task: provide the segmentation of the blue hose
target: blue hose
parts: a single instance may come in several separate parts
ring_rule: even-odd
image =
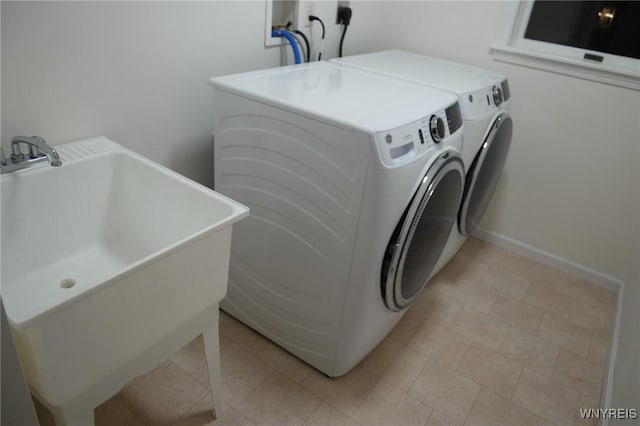
[[[288,40],[293,50],[294,58],[296,64],[301,64],[301,59],[297,42],[294,37],[291,33],[285,30],[281,29],[273,29],[272,32],[272,37],[282,37]]]

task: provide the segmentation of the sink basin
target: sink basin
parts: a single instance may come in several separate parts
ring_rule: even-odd
[[[56,146],[63,162],[62,168],[43,166],[1,175],[1,226],[2,296],[23,367],[33,393],[49,406],[60,423],[81,423],[89,420],[78,413],[109,398],[133,377],[152,368],[199,334],[215,329],[206,340],[217,349],[217,305],[226,293],[231,225],[248,214],[247,208],[217,193],[199,185],[105,138],[93,139]]]

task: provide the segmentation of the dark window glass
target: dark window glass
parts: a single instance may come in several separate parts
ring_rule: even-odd
[[[633,58],[640,59],[640,2],[630,1],[535,1],[532,10],[525,34],[525,38],[533,40],[557,44]]]

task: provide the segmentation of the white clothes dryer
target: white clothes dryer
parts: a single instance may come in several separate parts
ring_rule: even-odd
[[[250,216],[233,229],[228,292],[221,308],[329,376],[343,376],[384,338],[425,285],[454,225],[464,188],[464,171],[460,151],[463,127],[456,96],[446,92],[325,62],[310,63],[209,79],[214,91],[215,190],[250,206]]]
[[[465,190],[458,217],[458,225],[456,231],[452,232],[441,257],[433,271],[434,275],[448,263],[461,247],[466,239],[477,227],[491,201],[506,161],[512,138],[513,125],[512,120],[507,111],[510,98],[510,92],[507,78],[502,74],[467,65],[434,58],[399,50],[391,50],[334,59],[330,61],[363,70],[451,92],[457,96],[464,124],[464,138],[462,150],[462,156],[466,172]]]

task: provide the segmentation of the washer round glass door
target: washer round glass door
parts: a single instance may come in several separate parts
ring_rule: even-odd
[[[471,234],[480,222],[492,198],[504,167],[511,142],[513,129],[512,118],[506,113],[501,113],[493,122],[487,135],[467,172],[464,195],[458,223],[460,234],[465,235]]]
[[[381,280],[383,299],[388,309],[398,311],[408,306],[426,284],[441,253],[456,220],[463,192],[464,178],[464,168],[460,157],[452,152],[446,152],[436,159],[423,178],[412,200],[394,231],[387,248],[383,262]]]

